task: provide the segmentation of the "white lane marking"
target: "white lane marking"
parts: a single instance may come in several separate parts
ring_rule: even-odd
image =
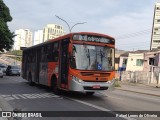
[[[64,98],[66,98],[79,103],[92,107],[102,111],[111,112],[113,111],[108,109],[107,109],[93,104],[79,100],[71,98],[64,96]],[[130,120],[137,120],[134,118],[130,118],[122,117],[123,119]],[[117,112],[116,114],[118,114]]]
[[[63,98],[52,93],[38,93],[40,94],[35,93],[33,94],[19,94],[5,95],[0,95],[2,97],[7,101],[14,100],[18,99],[16,100],[23,99],[30,99],[45,98],[54,98],[52,97],[61,99]]]

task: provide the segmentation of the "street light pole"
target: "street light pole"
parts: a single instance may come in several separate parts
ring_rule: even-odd
[[[83,22],[81,23],[77,23],[72,26],[70,30],[71,32],[72,30],[75,26],[79,24],[84,24],[88,22]]]
[[[68,22],[58,16],[56,15],[55,15],[57,18],[63,21],[67,24],[68,27],[70,32],[71,32],[71,30],[69,24],[67,23]]]
[[[74,24],[71,28],[67,21],[63,19],[56,15],[55,15],[57,18],[65,22],[67,25],[69,29],[70,34],[72,30],[76,25],[80,24],[84,24],[88,22],[86,22],[78,23]]]

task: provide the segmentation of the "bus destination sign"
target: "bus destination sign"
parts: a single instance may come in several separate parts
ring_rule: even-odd
[[[76,34],[74,35],[73,36],[73,40],[77,40],[89,42],[96,42],[107,43],[114,44],[114,40],[109,39],[104,37],[99,36],[87,35]]]

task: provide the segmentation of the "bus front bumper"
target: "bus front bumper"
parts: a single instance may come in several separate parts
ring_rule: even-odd
[[[94,91],[109,90],[113,89],[114,84],[114,80],[107,82],[87,82],[77,79],[72,78],[74,79],[70,80],[69,85],[69,90],[74,91],[85,92]]]

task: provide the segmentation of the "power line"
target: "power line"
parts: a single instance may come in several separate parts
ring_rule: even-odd
[[[135,45],[140,45],[146,43],[146,44],[150,44],[149,41],[137,42],[139,41],[132,43],[128,43],[122,44],[124,43],[120,44],[116,43],[116,45],[122,46]]]
[[[133,37],[135,37],[147,34],[147,33],[151,33],[151,29],[147,29],[145,30],[144,30],[137,32],[126,34],[115,37],[117,39],[127,39]]]

